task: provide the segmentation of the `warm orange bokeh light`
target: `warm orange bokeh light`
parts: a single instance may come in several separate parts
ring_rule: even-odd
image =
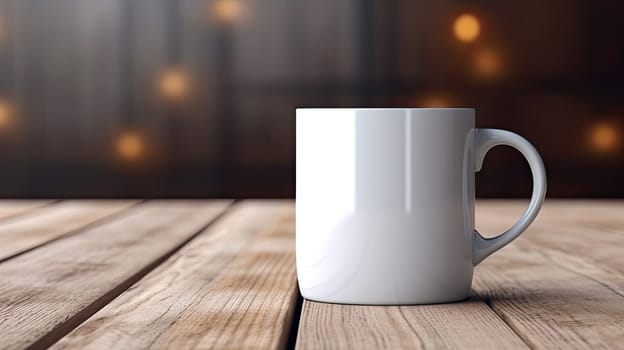
[[[10,126],[12,122],[12,115],[13,115],[11,106],[8,102],[4,101],[0,101],[0,129],[4,129]]]
[[[159,85],[161,94],[168,99],[174,100],[178,100],[184,98],[188,93],[189,87],[189,83],[188,78],[185,72],[181,70],[177,69],[171,69],[164,72],[161,77]]]
[[[214,0],[213,7],[212,9],[215,16],[220,22],[225,23],[232,23],[237,21],[241,17],[242,11],[242,5],[240,0]]]
[[[480,33],[480,25],[479,21],[475,15],[469,14],[462,14],[455,19],[453,26],[454,34],[456,38],[460,41],[467,43],[476,40]]]
[[[450,107],[452,104],[450,100],[447,96],[441,95],[432,95],[426,97],[421,101],[420,106],[424,107],[425,108],[439,108]]]
[[[135,160],[140,158],[144,155],[145,149],[145,145],[143,140],[141,136],[134,132],[125,132],[119,136],[116,142],[116,149],[119,156],[121,158],[128,161]]]
[[[595,151],[602,153],[610,153],[619,149],[621,145],[622,139],[621,131],[619,127],[609,123],[603,122],[594,125],[590,128],[588,141],[591,148]]]
[[[491,78],[496,76],[500,74],[502,66],[501,58],[498,53],[489,49],[485,49],[476,53],[473,60],[474,69],[477,74],[483,77]]]

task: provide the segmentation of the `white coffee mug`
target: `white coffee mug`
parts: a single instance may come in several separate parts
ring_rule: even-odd
[[[545,197],[546,181],[544,166],[535,148],[523,138],[509,131],[490,129],[475,129],[475,109],[457,108],[345,108],[311,109],[303,108],[296,111],[296,256],[298,281],[302,296],[311,300],[336,303],[361,304],[419,304],[451,302],[466,299],[471,293],[473,268],[485,258],[518,237],[536,217]],[[474,173],[480,170],[483,159],[488,150],[497,145],[509,145],[521,152],[529,163],[533,178],[533,191],[528,209],[509,230],[493,238],[484,238],[474,228]]]

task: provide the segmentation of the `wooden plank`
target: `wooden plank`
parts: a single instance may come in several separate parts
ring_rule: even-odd
[[[91,200],[87,201],[69,201],[63,202],[37,210],[29,214],[25,214],[6,222],[0,222],[0,261],[7,259],[15,255],[88,226],[122,211],[138,203],[138,201],[116,200]]]
[[[600,279],[602,283],[608,284],[614,276],[624,277],[624,257],[620,248],[624,239],[624,201],[585,201],[547,201],[540,217],[519,241],[523,244],[536,244],[545,257],[554,259],[558,262],[567,261],[559,264],[567,267],[574,265],[576,269],[590,269],[595,272],[603,271],[591,277]],[[515,201],[509,201],[501,203],[492,203],[488,202],[481,205],[489,217],[477,225],[489,232],[500,232],[509,226],[511,222],[519,216],[525,205]],[[589,249],[590,254],[578,254]],[[599,275],[607,276],[602,280]]]
[[[624,230],[624,201],[620,200],[552,200],[548,199],[545,203],[536,221],[532,226],[547,224],[557,224],[561,227],[571,228],[577,225],[584,226],[583,229],[591,229],[621,234]],[[476,228],[493,234],[498,233],[512,225],[515,219],[519,218],[528,205],[528,200],[477,200],[476,217]],[[535,236],[540,231],[529,230],[526,234]],[[565,225],[561,225],[562,220]]]
[[[502,253],[493,256],[477,269],[474,286],[477,293],[486,299],[495,312],[505,319],[516,332],[534,349],[564,348],[569,349],[581,349],[614,348],[621,345],[624,338],[624,279],[611,277],[611,283],[616,284],[615,288],[574,270],[574,266],[566,267],[560,266],[552,259],[545,257],[539,247],[518,243]]]
[[[41,208],[54,202],[50,200],[0,200],[0,219],[12,218]]]
[[[624,201],[608,200],[586,200],[560,201],[547,201],[537,221],[532,225],[531,229],[522,236],[522,240],[528,240],[551,252],[557,251],[566,254],[568,258],[582,259],[585,263],[609,270],[624,277],[624,255],[619,248],[624,238]],[[477,223],[477,227],[484,229],[489,233],[500,232],[510,226],[513,221],[519,217],[526,205],[523,201],[489,202],[479,203],[484,213],[482,220]],[[578,254],[590,248],[592,254]],[[560,255],[558,259],[563,259]]]
[[[268,349],[283,348],[286,342],[297,297],[294,255],[294,217],[292,201],[244,202],[234,207],[224,218],[201,234],[131,288],[121,295],[73,332],[56,344],[54,348],[180,348],[209,348]]]
[[[222,201],[205,202],[201,201],[157,202],[144,203],[132,209],[128,214],[47,245],[4,262],[0,266],[0,349],[19,349],[29,346],[37,348],[48,346],[70,331],[158,264],[199,232],[227,207],[228,202]]]
[[[296,349],[527,349],[526,344],[482,301],[474,298],[464,302],[449,304],[406,306],[370,306],[329,304],[304,300]]]
[[[624,335],[624,276],[622,266],[621,248],[624,244],[624,235],[622,231],[622,202],[551,202],[546,204],[538,220],[524,236],[488,259],[476,269],[474,287],[478,294],[485,298],[494,311],[506,320],[510,325],[532,348],[541,349],[555,348],[578,349],[615,348],[621,346]],[[488,218],[480,223],[488,232],[499,231],[502,226],[508,226],[513,220],[512,212],[521,212],[524,204],[507,202],[504,206],[487,204],[479,209],[486,211]]]

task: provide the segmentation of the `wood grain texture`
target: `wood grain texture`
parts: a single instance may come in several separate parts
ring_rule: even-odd
[[[294,216],[292,202],[255,201],[238,204],[217,222],[195,236],[225,205],[202,202],[150,202],[132,208],[111,220],[0,263],[0,348],[47,347],[66,333],[54,348],[279,348],[285,345],[297,296],[295,286],[293,224]],[[296,347],[300,349],[321,348],[456,348],[614,349],[623,347],[624,331],[624,201],[547,201],[541,214],[525,235],[484,261],[475,271],[475,298],[461,303],[438,305],[392,307],[376,306],[354,306],[304,302]],[[477,229],[490,235],[497,234],[512,225],[526,207],[525,201],[479,201],[477,207]],[[39,214],[60,204],[56,204],[0,222],[0,228],[20,222],[27,227],[26,217],[40,218]],[[191,241],[164,261],[178,247],[193,237]]]
[[[152,272],[55,345],[54,348],[91,349],[135,349],[139,348],[202,349],[210,348],[269,349],[283,348],[286,342],[297,297],[294,254],[294,215],[292,202],[271,201],[239,203],[225,216]]]
[[[567,202],[552,201],[546,204],[539,218],[526,235],[486,260],[476,269],[474,287],[477,293],[486,299],[488,303],[533,349],[561,348],[572,349],[610,349],[622,347],[624,336],[624,282],[622,248],[624,244],[624,203],[615,201]],[[490,232],[498,231],[511,224],[523,207],[520,203],[493,203],[483,203],[479,208],[487,214],[477,225]]]
[[[57,203],[14,218],[8,221],[0,221],[0,261],[22,252],[73,232],[120,212],[138,203],[137,201],[117,200],[99,200],[97,201],[70,201]]]
[[[327,304],[304,300],[296,349],[486,349],[528,349],[525,343],[481,300],[472,299],[464,302],[449,304],[408,306],[370,306]]]
[[[12,218],[41,208],[54,202],[50,200],[2,200],[0,203],[0,219]]]
[[[610,200],[573,201],[551,200],[546,202],[538,219],[522,237],[522,241],[532,242],[538,245],[543,249],[559,251],[569,258],[581,259],[585,262],[616,271],[624,276],[624,256],[619,249],[613,249],[622,245],[624,237],[624,201]],[[519,217],[525,206],[522,202],[514,201],[481,201],[478,206],[483,209],[481,220],[477,220],[477,227],[483,228],[489,233],[500,232],[510,226],[513,221]]]
[[[0,330],[2,347],[6,349],[19,349],[31,346],[38,348],[51,344],[82,322],[141,277],[200,231],[225,209],[228,203],[224,201],[208,202],[196,201],[162,202],[149,202],[133,208],[125,215],[86,230],[78,234],[51,243],[0,264]]]

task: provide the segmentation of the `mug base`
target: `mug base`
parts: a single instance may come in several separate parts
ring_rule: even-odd
[[[326,303],[330,304],[372,306],[388,306],[411,305],[421,305],[444,304],[466,301],[472,296],[469,294],[467,295],[463,295],[458,297],[442,299],[432,299],[426,298],[422,299],[402,300],[369,300],[347,299],[319,298],[303,295],[303,298],[308,301]]]

